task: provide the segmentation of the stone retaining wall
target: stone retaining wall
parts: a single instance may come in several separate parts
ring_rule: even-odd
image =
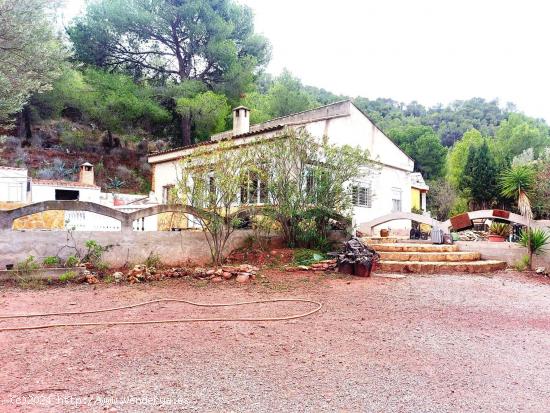
[[[513,265],[520,260],[523,256],[527,254],[527,249],[518,245],[518,244],[506,242],[501,243],[495,242],[485,242],[481,241],[477,242],[469,241],[459,241],[455,243],[459,246],[460,251],[465,251],[480,252],[482,259],[498,260],[507,262],[508,265]],[[550,252],[546,252],[545,254],[538,256],[534,256],[534,266],[543,266],[550,270]]]
[[[120,266],[127,262],[132,263],[141,263],[152,253],[159,255],[163,263],[170,265],[176,265],[190,261],[197,264],[203,264],[210,261],[210,251],[203,232],[195,231],[169,232],[152,232],[123,231],[119,232],[73,232],[73,236],[81,252],[86,250],[84,245],[87,240],[94,240],[103,245],[114,245],[104,256],[104,261],[113,266]],[[41,261],[44,257],[56,255],[63,245],[74,243],[68,238],[68,233],[64,231],[22,231],[0,230],[0,268],[5,268],[5,264],[15,264],[32,255]],[[245,245],[245,241],[252,233],[247,230],[238,230],[233,233],[228,246],[227,252]],[[74,253],[74,250],[65,248],[60,255],[63,259]]]

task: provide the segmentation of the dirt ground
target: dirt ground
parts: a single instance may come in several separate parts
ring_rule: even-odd
[[[240,412],[348,411],[387,412],[549,412],[550,397],[550,281],[509,272],[489,275],[448,275],[428,276],[410,275],[404,278],[339,278],[303,273],[277,273],[271,270],[253,284],[241,285],[231,282],[214,284],[180,279],[140,285],[77,285],[34,290],[0,287],[0,314],[43,311],[91,309],[167,297],[212,303],[281,297],[299,297],[322,301],[322,311],[307,318],[282,322],[231,323],[225,322],[165,325],[94,327],[0,333],[0,412],[25,412],[177,412],[181,411]],[[221,309],[199,309],[182,304],[161,304],[114,313],[74,317],[71,321],[151,319],[210,316],[267,316],[291,314],[311,309],[307,304],[288,303]],[[62,316],[37,320],[0,320],[0,327],[62,321]]]

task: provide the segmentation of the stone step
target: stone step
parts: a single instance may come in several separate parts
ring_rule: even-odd
[[[391,243],[396,243],[404,240],[394,237],[363,237],[362,240],[368,244]]]
[[[368,245],[373,248],[378,252],[458,252],[459,248],[458,245],[442,245],[434,244],[412,243],[373,243]]]
[[[471,261],[476,261],[481,259],[481,254],[478,252],[393,252],[379,251],[382,260],[389,261],[409,261],[432,262],[448,262]]]
[[[501,270],[506,268],[506,263],[501,261],[492,260],[480,261],[444,262],[414,261],[402,262],[404,261],[389,261],[381,260],[379,264],[378,270],[384,272],[426,273],[429,274],[438,273],[442,274],[449,273],[486,273]]]
[[[412,240],[406,237],[362,237],[362,240],[368,244],[375,244],[398,243],[416,244],[420,243],[427,244],[432,244],[432,240]]]

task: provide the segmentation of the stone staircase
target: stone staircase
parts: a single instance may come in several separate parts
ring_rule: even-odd
[[[386,272],[433,273],[447,273],[451,272],[472,273],[483,273],[496,271],[506,268],[506,263],[501,261],[491,260],[482,260],[479,252],[460,252],[458,245],[437,245],[425,243],[396,243],[389,242],[375,243],[371,241],[368,245],[375,249],[381,256],[379,271]]]

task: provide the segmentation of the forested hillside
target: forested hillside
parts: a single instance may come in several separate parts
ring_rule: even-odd
[[[90,3],[85,13],[60,32],[54,23],[56,12],[47,0],[25,0],[10,2],[0,0],[0,88],[0,107],[2,164],[30,166],[33,175],[71,177],[76,163],[86,158],[100,165],[100,185],[118,185],[121,190],[147,191],[149,179],[145,153],[170,146],[179,146],[205,140],[212,134],[231,128],[231,108],[240,105],[250,106],[254,123],[348,98],[317,87],[307,86],[287,71],[277,76],[265,73],[271,50],[269,40],[257,34],[251,9],[232,0],[205,0],[188,2],[133,0],[98,0]],[[550,143],[549,127],[546,123],[517,112],[514,105],[476,98],[428,108],[416,102],[403,103],[392,100],[351,97],[358,108],[363,111],[412,158],[431,186],[430,207],[440,219],[474,206],[506,205],[495,186],[495,177],[514,162],[538,161],[544,166]],[[549,188],[541,187],[534,198],[537,216],[549,215],[541,199]]]

